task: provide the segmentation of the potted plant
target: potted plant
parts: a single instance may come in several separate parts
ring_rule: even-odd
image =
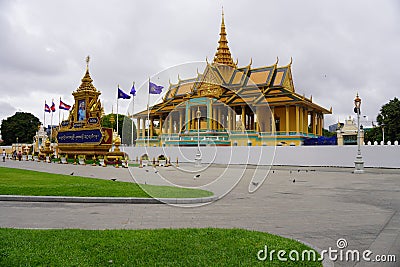
[[[166,157],[164,155],[160,155],[158,158],[159,166],[165,167],[167,163],[166,161]]]
[[[142,161],[142,166],[144,167],[149,165],[149,158],[147,154],[143,154],[145,155],[142,155],[141,159]]]
[[[106,165],[105,164],[105,160],[103,155],[100,155],[96,158],[98,158],[99,164],[101,166],[105,167]]]
[[[78,158],[78,164],[81,165],[86,165],[85,159],[85,155],[79,155]]]

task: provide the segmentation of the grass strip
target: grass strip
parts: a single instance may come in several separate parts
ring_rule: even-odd
[[[69,196],[92,197],[136,197],[145,198],[149,197],[164,198],[194,198],[212,196],[211,192],[203,190],[167,186],[139,185],[135,183],[115,181],[83,177],[48,173],[19,169],[0,167],[0,195],[18,195],[41,196]]]
[[[217,229],[213,228],[193,229],[124,230],[77,230],[73,229],[53,230],[37,230],[0,228],[0,266],[148,266],[296,266],[322,266],[320,262],[305,260],[293,261],[288,258],[289,251],[296,250],[301,255],[302,251],[311,249],[303,244],[293,240],[266,233],[237,229]],[[262,261],[258,260],[257,253],[266,247],[268,245],[268,251],[275,250],[275,258]],[[280,250],[285,250],[288,261],[279,261],[276,254]]]

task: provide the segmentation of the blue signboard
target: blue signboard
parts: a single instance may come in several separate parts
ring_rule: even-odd
[[[73,144],[96,143],[100,143],[102,139],[102,134],[100,130],[101,129],[96,129],[92,130],[85,130],[75,131],[59,132],[57,136],[58,143],[63,144]]]

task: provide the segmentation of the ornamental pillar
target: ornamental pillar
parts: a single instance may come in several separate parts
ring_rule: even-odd
[[[243,131],[246,130],[246,127],[245,114],[246,116],[245,111],[245,106],[243,106],[245,105],[241,106],[242,113],[241,115],[242,127]]]
[[[296,119],[295,117],[296,123],[296,134],[299,134],[299,107],[300,106],[296,105]]]
[[[286,135],[287,135],[291,134],[289,132],[289,125],[290,127],[289,122],[289,118],[290,114],[289,111],[289,107],[287,104],[285,107],[286,115],[285,119],[286,125]]]

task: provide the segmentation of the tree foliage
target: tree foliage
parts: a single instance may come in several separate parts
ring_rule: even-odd
[[[366,133],[365,141],[377,141],[379,142],[383,140],[383,129],[385,134],[385,143],[388,141],[394,142],[395,140],[400,141],[400,101],[396,97],[392,100],[391,100],[386,104],[382,106],[378,115],[376,119],[378,125]]]
[[[119,113],[118,118],[118,133],[122,140],[121,140],[123,144],[131,145],[132,141],[131,132],[132,134],[132,120],[126,116]],[[117,129],[117,115],[115,114],[110,114],[103,116],[101,124],[104,127],[113,128],[115,132]],[[136,132],[136,127],[134,123],[133,128],[133,140],[135,140],[137,135]],[[114,118],[114,122],[113,124],[110,120],[112,116]]]
[[[33,143],[33,138],[37,131],[40,124],[40,120],[31,113],[21,112],[16,112],[14,115],[2,121],[1,126],[1,131],[3,140],[5,145],[10,145],[17,142],[17,137],[19,143]]]

